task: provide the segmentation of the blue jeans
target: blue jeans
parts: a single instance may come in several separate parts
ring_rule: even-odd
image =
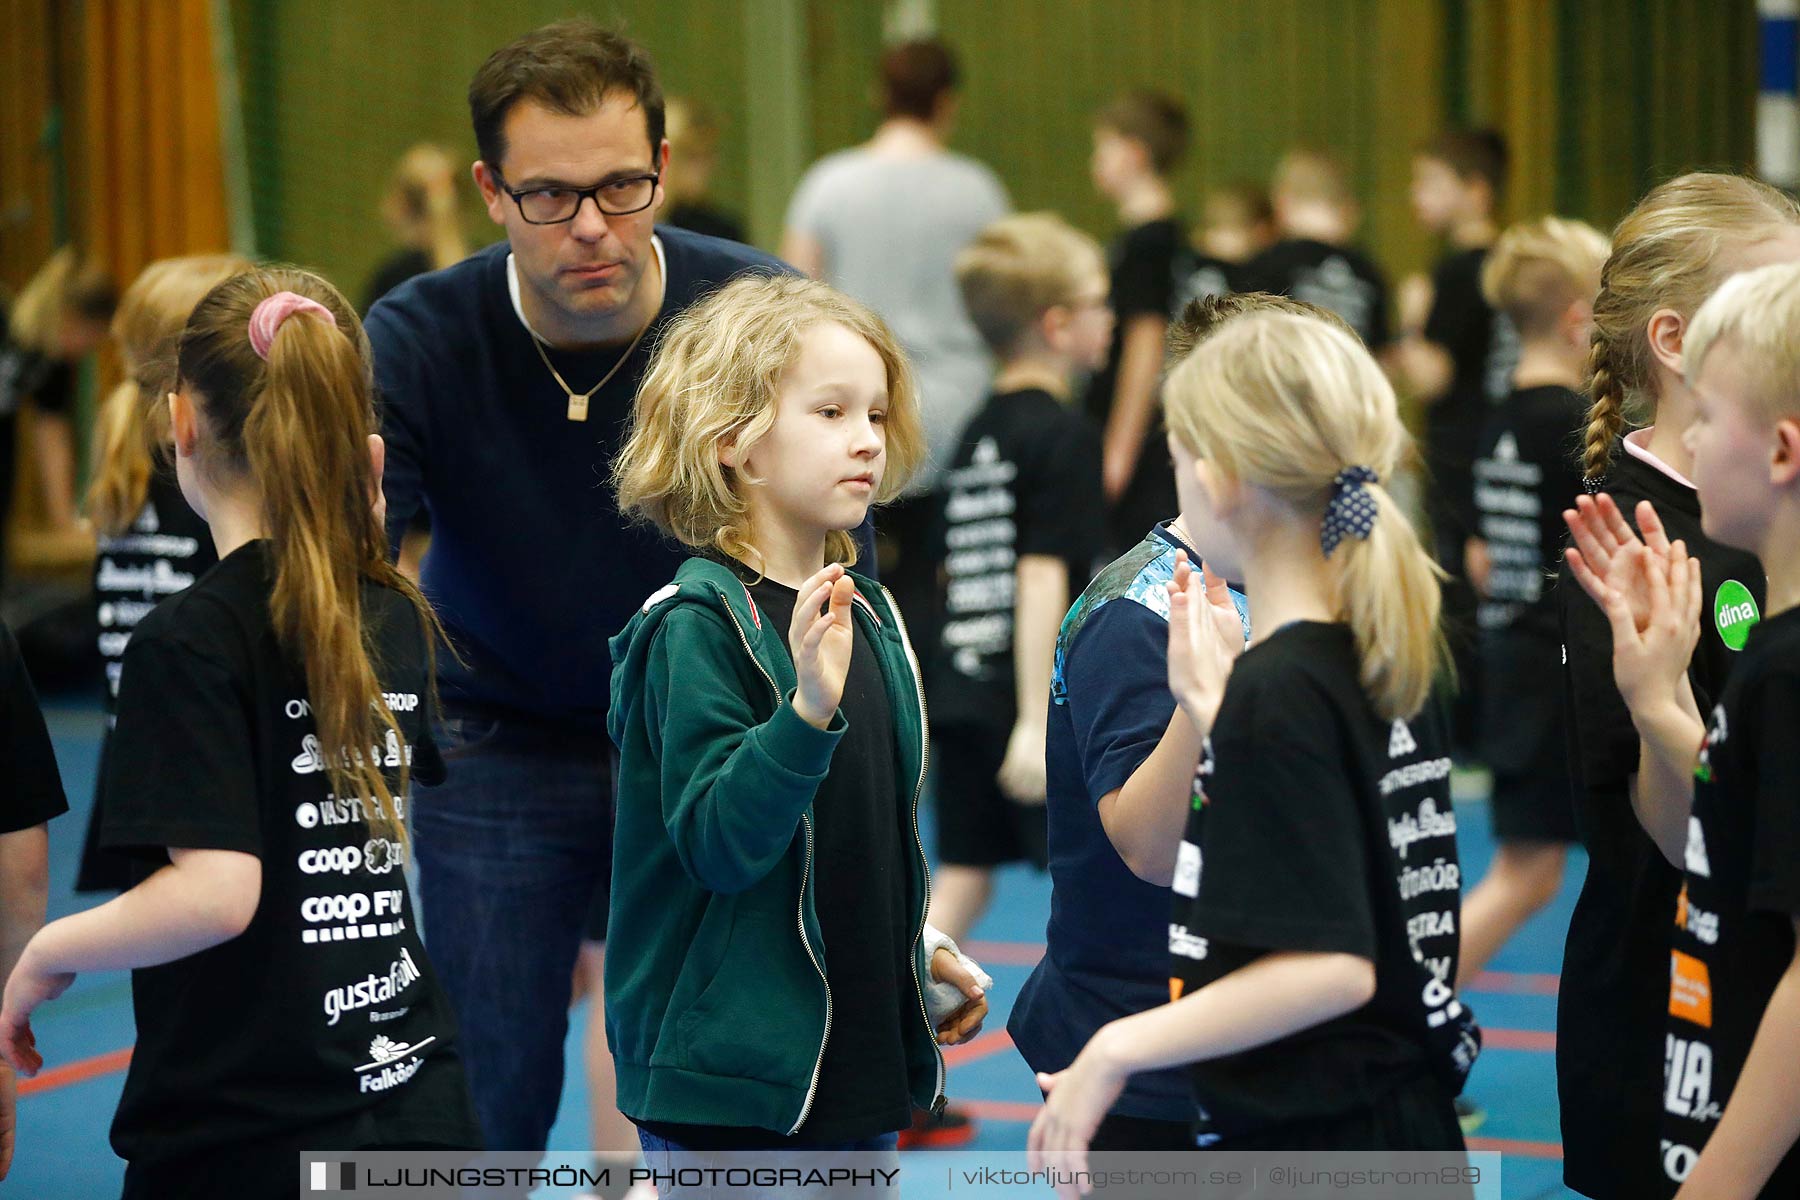
[[[610,885],[614,752],[607,734],[580,735],[519,720],[448,712],[437,736],[448,770],[444,784],[416,792],[413,819],[422,925],[428,952],[458,1017],[462,1058],[488,1150],[543,1151],[556,1114],[564,1079],[564,1050],[575,958],[591,902]]]
[[[857,1141],[776,1152],[718,1152],[693,1150],[640,1128],[638,1134],[648,1170],[666,1175],[684,1168],[764,1167],[787,1166],[827,1170],[835,1166],[843,1169],[898,1171],[897,1133],[888,1133]],[[892,1189],[870,1188],[866,1183],[857,1188],[759,1186],[754,1194],[761,1200],[819,1200],[840,1195],[861,1200],[887,1195],[900,1196],[897,1174]],[[741,1197],[748,1194],[742,1186],[670,1186],[666,1180],[656,1180],[659,1200],[706,1200]],[[843,1153],[859,1154],[855,1161],[836,1158]]]

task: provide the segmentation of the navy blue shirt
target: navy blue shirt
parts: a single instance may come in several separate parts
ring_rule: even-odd
[[[620,630],[645,597],[669,580],[690,551],[619,515],[608,474],[628,427],[631,406],[661,332],[671,319],[718,286],[745,272],[787,273],[785,263],[748,247],[666,226],[657,230],[666,257],[666,296],[650,330],[608,384],[592,397],[586,423],[567,420],[568,396],[547,371],[510,299],[507,278],[508,245],[500,242],[454,266],[409,280],[377,303],[367,318],[387,449],[384,483],[390,540],[396,545],[420,506],[429,509],[433,538],[422,582],[463,661],[440,656],[440,689],[446,707],[510,711],[602,731],[609,701],[608,638]],[[572,352],[546,348],[550,360],[573,387],[584,390],[613,368],[621,349]]]
[[[1075,603],[1063,622],[1057,645],[1046,741],[1048,862],[1053,885],[1046,955],[1021,989],[1008,1023],[1009,1034],[1034,1071],[1064,1070],[1103,1024],[1168,1002],[1169,970],[1167,928],[1173,893],[1134,875],[1115,849],[1099,818],[1098,801],[1121,786],[1150,755],[1166,731],[1177,705],[1167,686],[1167,583],[1173,576],[1175,550],[1185,546],[1161,524],[1131,550],[1104,569]],[[1111,1111],[1118,1115],[1172,1121],[1192,1121],[1197,1111],[1186,1068],[1135,1075]],[[1234,591],[1233,598],[1248,625],[1247,601]]]

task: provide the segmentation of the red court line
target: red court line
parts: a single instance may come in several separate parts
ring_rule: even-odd
[[[943,1049],[943,1054],[947,1065],[953,1066],[988,1057],[1012,1048],[1013,1043],[1008,1032],[1003,1029],[977,1037],[974,1041]]]
[[[1556,995],[1559,988],[1559,974],[1484,971],[1477,975],[1467,990],[1474,992],[1550,995]]]
[[[1045,949],[1043,942],[971,941],[963,944],[964,951],[979,962],[1013,966],[1035,966],[1043,956]]]
[[[19,1080],[19,1094],[23,1096],[72,1085],[124,1070],[131,1060],[133,1049],[128,1047],[42,1071],[36,1077]]]
[[[1502,1049],[1544,1052],[1555,1052],[1556,1036],[1553,1032],[1485,1027],[1481,1028],[1483,1049]]]
[[[1515,1156],[1561,1160],[1564,1156],[1560,1143],[1510,1139],[1471,1137],[1465,1140],[1470,1151],[1494,1151]]]

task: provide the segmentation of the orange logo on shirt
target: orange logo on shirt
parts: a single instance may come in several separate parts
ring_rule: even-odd
[[[1710,1028],[1712,1015],[1710,977],[1708,967],[1704,961],[1676,950],[1671,950],[1669,1014],[1703,1028]]]
[[[1183,991],[1183,979],[1172,977],[1169,982],[1170,984],[1171,1004],[1180,999]]]

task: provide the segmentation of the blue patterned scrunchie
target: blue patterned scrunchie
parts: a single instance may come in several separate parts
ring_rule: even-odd
[[[1327,504],[1322,527],[1321,544],[1325,556],[1329,557],[1345,536],[1366,539],[1370,536],[1378,511],[1376,500],[1367,490],[1365,485],[1378,482],[1379,477],[1371,468],[1364,466],[1351,466],[1343,469],[1334,478],[1331,498]]]

